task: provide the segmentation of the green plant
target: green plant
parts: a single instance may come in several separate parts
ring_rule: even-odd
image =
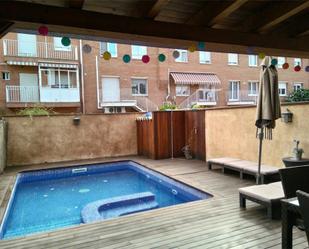
[[[168,110],[172,110],[177,109],[177,106],[175,104],[169,103],[164,103],[160,108],[161,111]]]
[[[301,89],[297,90],[290,94],[287,100],[287,101],[292,102],[298,102],[305,101],[309,101],[309,89]]]
[[[198,109],[203,108],[203,106],[196,104],[195,104],[191,106],[191,109]]]
[[[32,107],[28,107],[17,112],[18,115],[24,115],[32,117],[32,116],[41,115],[49,116],[50,114],[55,113],[52,108],[49,108],[37,105],[37,106]]]

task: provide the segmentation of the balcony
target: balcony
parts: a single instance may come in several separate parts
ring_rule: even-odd
[[[258,95],[256,94],[250,94],[249,91],[245,90],[241,90],[239,91],[227,91],[226,98],[227,105],[255,105],[257,102]]]
[[[206,89],[199,89],[181,103],[180,102],[179,108],[184,109],[188,109],[192,108],[193,105],[206,106],[213,106],[217,105],[218,96],[217,91],[216,89],[208,89],[204,88]]]
[[[80,99],[79,88],[63,88],[47,86],[42,87],[34,86],[21,86],[16,85],[12,86],[6,86],[6,102],[9,104],[17,104],[34,103],[79,103]]]
[[[71,48],[67,50],[61,50],[57,49],[53,43],[38,42],[34,43],[20,42],[22,41],[5,39],[3,41],[3,52],[4,56],[15,57],[25,57],[46,59],[69,60],[78,60],[78,51],[77,46],[71,45]]]
[[[132,95],[132,89],[130,88],[122,88],[117,90],[119,91],[115,91],[113,92],[118,92],[118,94],[111,96],[107,96],[107,94],[103,92],[103,91],[100,87],[99,92],[99,105],[101,108],[116,107],[130,107],[136,110],[136,111],[143,112],[154,111],[158,110],[158,106],[149,99],[148,96],[144,96]]]

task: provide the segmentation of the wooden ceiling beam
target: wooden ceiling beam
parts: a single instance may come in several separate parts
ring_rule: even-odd
[[[146,45],[152,45],[156,42],[157,46],[177,47],[177,44],[187,44],[193,41],[204,41],[210,44],[216,44],[217,48],[226,46],[233,53],[233,47],[241,46],[246,47],[251,46],[256,48],[260,47],[265,49],[264,51],[271,49],[285,51],[297,51],[305,55],[309,55],[309,39],[290,39],[278,40],[277,36],[246,33],[228,30],[222,30],[182,24],[162,22],[146,19],[107,14],[76,9],[43,5],[26,2],[0,1],[0,16],[8,22],[14,22],[16,27],[15,31],[28,30],[35,31],[43,23],[49,26],[50,34],[65,34],[86,39],[116,38],[125,42],[139,43],[143,42]]]
[[[245,32],[254,31],[258,31],[261,33],[265,33],[269,31],[274,28],[281,23],[286,20],[306,9],[309,8],[309,1],[273,1],[261,11],[256,13],[241,23],[239,29]]]
[[[4,21],[0,20],[0,39],[8,33],[11,29],[14,23],[12,22]]]
[[[210,27],[218,23],[225,18],[245,4],[249,0],[237,0],[233,2],[229,5],[229,6],[222,10],[219,14],[215,16],[208,22],[208,26],[210,26]]]
[[[277,34],[281,36],[289,37],[293,37],[300,36],[303,34],[304,34],[309,31],[309,12],[305,14],[300,16],[297,16],[297,18],[293,18],[293,19],[288,21],[288,23],[285,23],[285,24],[278,27],[271,32],[273,34]]]
[[[162,9],[170,0],[156,0],[148,12],[146,16],[146,17],[150,18],[155,19],[155,17],[159,14]]]
[[[186,22],[188,24],[195,25],[199,25],[212,26],[218,22],[219,22],[224,18],[228,16],[242,6],[243,4],[247,2],[247,0],[234,0],[232,1],[206,1],[204,7],[203,7],[196,13],[189,18]]]

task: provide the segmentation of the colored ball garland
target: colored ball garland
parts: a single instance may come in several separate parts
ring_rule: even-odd
[[[92,49],[90,45],[88,44],[83,45],[83,49],[82,47],[84,53],[91,53]]]
[[[70,38],[66,37],[63,37],[61,40],[62,45],[65,46],[70,46],[71,42]]]
[[[48,27],[44,26],[40,26],[38,29],[38,33],[43,36],[47,36],[48,34]]]
[[[284,63],[282,66],[283,69],[288,69],[289,68],[289,64],[288,63]]]
[[[309,72],[309,66],[306,66],[305,71],[308,72]]]
[[[203,42],[198,42],[198,49],[203,50],[205,50],[205,43]]]
[[[102,56],[103,56],[103,59],[106,60],[110,60],[111,58],[111,53],[107,51],[105,51]]]
[[[260,59],[264,59],[266,55],[264,55],[266,54],[262,52],[258,54],[258,56]]]
[[[126,54],[125,54],[122,59],[123,59],[124,64],[125,63],[129,63],[131,60],[131,59],[130,55]]]
[[[174,55],[172,56],[176,59],[179,58],[180,54],[178,50],[174,50],[172,55]]]
[[[299,72],[301,70],[301,66],[298,65],[294,67],[294,71],[297,72]]]
[[[150,57],[147,55],[143,55],[142,58],[142,62],[144,63],[148,63],[150,61]]]
[[[158,55],[158,58],[159,62],[164,62],[166,60],[166,56],[165,55],[161,53],[161,54]]]
[[[195,45],[193,43],[188,49],[188,51],[192,53],[196,51],[197,49]]]
[[[276,66],[278,64],[278,60],[275,58],[271,60],[271,65]]]

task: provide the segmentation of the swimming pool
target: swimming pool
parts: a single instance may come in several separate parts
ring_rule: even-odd
[[[147,168],[133,161],[123,161],[107,163],[61,168],[22,172],[18,174],[0,229],[0,239],[6,239],[46,231],[54,230],[58,228],[93,222],[138,212],[199,200],[210,198],[210,194],[200,191]]]

